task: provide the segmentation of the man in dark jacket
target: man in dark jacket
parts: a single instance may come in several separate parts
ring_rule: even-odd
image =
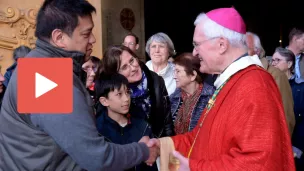
[[[135,166],[144,161],[152,164],[153,160],[147,160],[156,155],[156,150],[149,148],[143,143],[135,143],[124,145],[118,145],[106,142],[104,138],[98,134],[95,123],[93,112],[93,103],[84,85],[85,78],[81,67],[85,54],[91,53],[92,49],[92,44],[95,43],[95,36],[92,34],[93,24],[91,13],[95,12],[95,8],[85,0],[46,0],[39,11],[37,18],[36,35],[38,39],[36,43],[36,48],[29,53],[26,57],[55,57],[72,58],[73,62],[73,112],[70,114],[20,114],[17,110],[17,76],[18,66],[12,76],[4,97],[0,118],[0,170],[49,170],[53,171],[60,170],[95,170],[118,171]]]

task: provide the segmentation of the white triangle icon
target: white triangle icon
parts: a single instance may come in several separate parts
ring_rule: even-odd
[[[52,81],[40,74],[36,72],[35,75],[35,98],[37,98],[53,89],[59,85],[57,84],[56,83]]]

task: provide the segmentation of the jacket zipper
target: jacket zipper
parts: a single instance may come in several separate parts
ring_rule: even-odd
[[[150,124],[146,124],[146,126],[143,132],[142,136],[144,136],[145,133],[149,125]]]

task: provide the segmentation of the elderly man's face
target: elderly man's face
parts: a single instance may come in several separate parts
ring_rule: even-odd
[[[4,87],[3,83],[5,79],[3,75],[0,73],[0,93],[3,93]]]
[[[193,43],[194,47],[193,52],[193,56],[198,57],[200,60],[200,72],[205,73],[214,74],[216,73],[218,54],[216,53],[217,51],[216,46],[216,42],[214,42],[216,38],[209,38],[204,35],[203,30],[203,23],[199,23],[195,28],[193,39]]]

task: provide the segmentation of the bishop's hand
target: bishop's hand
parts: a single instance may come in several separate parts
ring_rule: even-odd
[[[183,156],[183,155],[176,151],[173,151],[172,154],[174,157],[178,159],[180,163],[179,167],[177,171],[190,171],[189,160],[189,159]]]

